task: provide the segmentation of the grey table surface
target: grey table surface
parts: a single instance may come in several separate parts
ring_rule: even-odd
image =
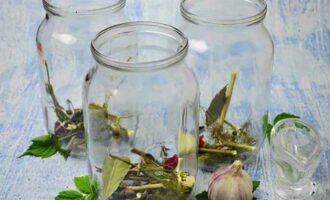
[[[42,119],[37,58],[35,47],[35,34],[38,26],[44,16],[41,1],[33,0],[0,0],[0,200],[14,200],[19,199],[28,200],[53,199],[57,192],[66,189],[74,189],[72,177],[87,173],[86,160],[71,158],[65,162],[62,157],[57,156],[44,160],[33,158],[17,158],[26,148],[33,138],[46,132]],[[330,57],[330,0],[268,0],[268,12],[265,23],[271,34],[275,45],[275,56],[270,108],[271,116],[284,111],[299,115],[304,120],[315,126],[325,138],[327,146],[317,171],[313,177],[326,191],[327,199],[330,199]],[[152,20],[172,23],[173,19],[170,11],[175,7],[177,0],[128,0],[126,11],[133,20]],[[261,181],[261,185],[258,191],[260,198],[275,199],[273,187],[269,145],[265,143],[257,157],[255,164],[247,166],[247,170],[252,177]],[[197,185],[197,192],[206,189],[207,179],[203,178]]]

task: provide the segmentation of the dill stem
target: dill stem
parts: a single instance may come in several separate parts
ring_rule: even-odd
[[[227,111],[229,107],[230,102],[233,91],[236,78],[237,73],[235,70],[231,75],[230,81],[228,87],[226,91],[226,99],[222,110],[221,111],[219,121],[219,127],[222,128],[224,123]]]
[[[223,154],[225,154],[235,156],[237,155],[237,151],[235,150],[221,150],[215,149],[203,148],[199,148],[199,152],[208,153]]]
[[[137,190],[146,190],[155,189],[164,188],[164,185],[160,183],[156,184],[149,184],[138,186],[127,186],[126,189]]]

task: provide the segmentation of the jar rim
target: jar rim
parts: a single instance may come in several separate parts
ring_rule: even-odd
[[[42,0],[44,8],[46,11],[56,16],[83,16],[94,15],[99,13],[110,12],[115,12],[121,9],[125,6],[126,2],[126,0],[116,0],[115,2],[111,3],[110,4],[99,8],[87,9],[86,9],[64,8],[59,6],[57,6],[49,2],[49,0]]]
[[[265,1],[266,0],[258,0],[261,6],[259,10],[255,14],[249,15],[250,16],[234,19],[225,19],[213,17],[206,17],[190,11],[186,4],[192,0],[182,0],[180,5],[180,9],[182,17],[191,22],[197,24],[203,24],[225,26],[244,25],[248,25],[257,23],[261,21],[265,18],[267,11],[267,5]]]
[[[283,119],[279,121],[275,124],[271,130],[271,136],[276,135],[278,131],[279,128],[287,122],[292,122],[294,124],[298,123],[304,127],[303,129],[307,129],[308,130],[318,137],[318,143],[322,145],[324,145],[322,141],[322,137],[319,131],[313,127],[313,126],[298,118],[286,118],[288,119]]]
[[[187,37],[178,29],[174,27],[169,25],[156,22],[144,21],[136,21],[132,22],[128,22],[115,25],[102,30],[95,36],[91,43],[91,51],[94,58],[97,62],[106,67],[116,69],[116,70],[137,72],[138,71],[148,71],[159,70],[170,66],[184,59],[187,54],[188,50],[188,46],[189,46]],[[134,27],[138,27],[140,26],[147,26],[151,28],[156,28],[161,29],[165,31],[169,31],[177,36],[180,45],[178,49],[177,49],[175,53],[163,58],[150,61],[138,62],[126,62],[120,61],[113,59],[99,51],[96,43],[100,38],[103,35],[111,31],[122,28]],[[121,33],[127,32],[125,30]],[[141,32],[145,31],[146,30],[142,30]],[[152,33],[157,33],[156,31]],[[162,32],[157,32],[160,34]],[[174,37],[176,36],[170,35]]]

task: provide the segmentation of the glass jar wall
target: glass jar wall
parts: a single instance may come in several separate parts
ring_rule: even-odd
[[[197,147],[199,95],[197,81],[193,73],[186,65],[184,59],[188,49],[188,41],[180,31],[168,25],[146,22],[132,22],[113,26],[100,32],[93,41],[91,49],[96,62],[95,66],[90,70],[85,79],[84,108],[90,175],[101,184],[101,199],[154,199],[160,200],[187,199],[194,185],[197,168]]]
[[[47,14],[39,27],[36,40],[40,63],[40,70],[43,112],[47,129],[50,134],[56,134],[69,150],[73,150],[76,153],[85,148],[83,119],[82,110],[82,100],[81,96],[83,79],[93,62],[93,59],[89,50],[90,42],[97,32],[111,25],[127,21],[122,9],[125,4],[125,0],[101,0],[93,1],[81,0],[77,1],[55,0],[43,0],[43,4]]]
[[[194,71],[200,84],[201,96],[201,116],[200,154],[199,158],[204,169],[213,170],[222,163],[227,163],[237,159],[246,161],[257,152],[265,137],[264,130],[268,114],[268,101],[271,78],[273,55],[273,45],[269,34],[262,22],[266,14],[267,6],[263,0],[206,0],[202,1],[196,0],[183,0],[181,6],[182,22],[179,27],[184,30],[190,42],[190,50],[187,59]]]

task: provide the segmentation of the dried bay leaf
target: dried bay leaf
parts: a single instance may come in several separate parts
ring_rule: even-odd
[[[218,118],[224,106],[226,100],[226,96],[227,84],[225,87],[221,89],[213,99],[210,104],[206,112],[206,125],[209,126],[213,124]]]
[[[114,158],[115,157],[106,156],[103,164],[102,171],[103,188],[103,192],[104,198],[109,198],[117,189],[127,174],[129,170],[130,166],[129,161],[130,163],[130,159],[127,157],[120,157],[120,159]],[[128,162],[123,162],[126,161]]]

